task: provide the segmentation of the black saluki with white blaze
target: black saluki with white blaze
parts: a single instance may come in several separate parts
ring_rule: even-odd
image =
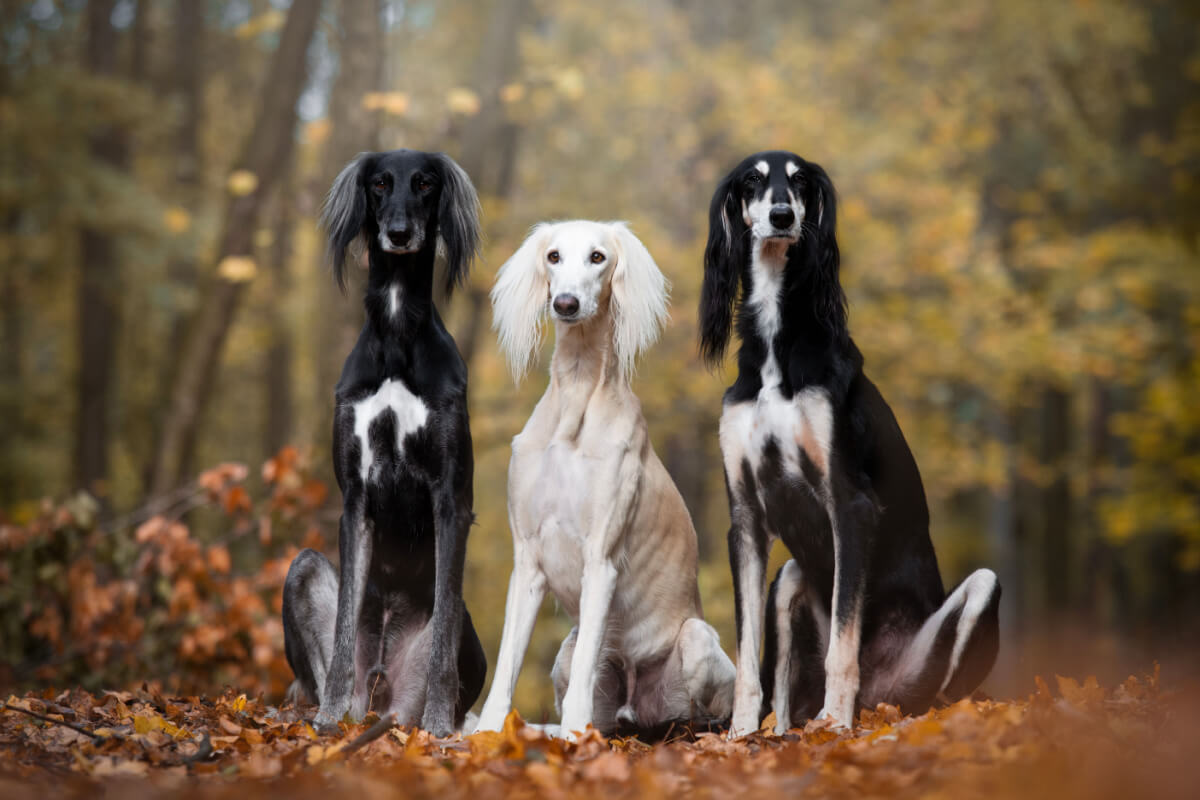
[[[848,333],[845,298],[840,284],[834,189],[824,169],[790,152],[772,151],[749,156],[721,181],[712,200],[700,313],[702,353],[711,366],[721,363],[736,319],[740,343],[737,380],[725,393],[719,431],[732,518],[728,541],[735,588],[737,635],[737,672],[731,736],[754,732],[769,708],[775,710],[778,733],[815,716],[851,727],[857,707],[889,702],[911,712],[970,694],[986,676],[997,654],[999,585],[994,572],[980,568],[946,596],[929,533],[928,511],[919,471],[892,411],[862,369],[863,358]],[[792,554],[764,597],[765,570],[770,545],[779,536]]]
[[[334,467],[344,504],[339,536],[339,571],[321,553],[305,549],[292,562],[284,587],[283,610],[286,655],[296,677],[290,695],[320,703],[315,723],[328,731],[348,712],[357,719],[371,709],[444,737],[460,726],[484,683],[487,662],[461,595],[468,532],[473,520],[473,457],[467,410],[465,366],[433,303],[435,252],[445,250],[447,293],[463,280],[479,245],[478,197],[466,173],[445,154],[400,150],[358,155],[335,179],[322,214],[337,282],[343,286],[347,249],[365,248],[369,264],[365,302],[368,319],[335,387]]]
[[[502,266],[491,296],[501,343],[519,378],[538,352],[545,316],[551,315],[557,334],[548,387],[521,433],[513,439],[508,482],[508,508],[515,552],[499,655],[492,687],[479,719],[479,729],[499,730],[509,712],[517,677],[543,599],[548,589],[577,623],[561,646],[551,672],[563,733],[567,738],[591,725],[607,735],[621,729],[653,736],[676,723],[725,721],[732,709],[734,669],[713,627],[703,620],[697,581],[697,536],[683,499],[652,447],[641,406],[629,383],[636,358],[656,340],[667,313],[667,283],[648,251],[624,223],[569,221],[536,226],[519,250]]]

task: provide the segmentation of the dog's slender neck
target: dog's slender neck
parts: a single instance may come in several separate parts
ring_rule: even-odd
[[[621,393],[631,393],[629,383],[615,351],[613,319],[608,304],[604,304],[596,315],[585,321],[571,325],[555,321],[556,343],[550,366],[550,384],[547,393],[556,399],[560,416],[559,429],[572,438],[578,433],[588,406],[595,402],[604,402]]]
[[[590,319],[571,325],[556,320],[556,343],[550,366],[551,383],[561,385],[572,384],[587,387],[589,391],[602,387],[607,388],[627,384],[615,352],[613,337],[613,319],[607,308],[603,309]]]
[[[402,339],[411,339],[411,335],[426,324],[439,319],[433,303],[433,284],[435,247],[432,243],[415,253],[396,254],[383,251],[373,240],[370,245],[368,277],[364,301],[369,329],[380,340],[393,344]]]
[[[836,360],[854,351],[848,333],[841,291],[836,274],[822,275],[813,259],[806,257],[804,240],[793,244],[778,240],[756,240],[751,243],[750,254],[743,276],[742,310],[738,324],[742,347],[739,353],[740,369],[750,368],[759,371],[764,385],[780,384],[787,390],[799,389],[799,385],[821,381],[823,376],[790,374],[793,352],[797,347],[810,354],[823,353]],[[826,363],[821,359],[805,359],[811,363]]]

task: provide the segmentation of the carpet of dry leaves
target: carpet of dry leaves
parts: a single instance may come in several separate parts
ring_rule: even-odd
[[[95,695],[77,690],[9,697],[0,716],[0,797],[68,796],[227,797],[255,794],[296,797],[423,797],[640,797],[644,796],[759,797],[1195,797],[1200,786],[1200,694],[1194,688],[1166,690],[1156,673],[1109,688],[1059,677],[1052,688],[1039,679],[1037,692],[1024,702],[966,701],[916,717],[905,717],[888,705],[862,713],[854,731],[838,733],[814,723],[781,737],[760,733],[732,743],[719,734],[685,732],[665,743],[648,745],[634,739],[605,739],[593,731],[573,745],[549,738],[511,714],[504,732],[436,740],[426,733],[366,723],[344,727],[340,736],[322,737],[292,708],[279,709],[229,692],[219,698],[167,698],[153,689]]]

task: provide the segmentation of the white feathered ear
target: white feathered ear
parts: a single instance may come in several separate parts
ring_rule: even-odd
[[[617,260],[611,280],[614,327],[615,353],[627,377],[632,374],[637,357],[657,340],[668,315],[667,308],[669,284],[645,246],[633,233],[626,222],[609,223],[616,244]]]
[[[499,269],[496,282],[490,293],[493,309],[493,329],[498,331],[500,344],[507,358],[515,380],[520,381],[535,359],[540,348],[549,297],[549,278],[543,262],[547,236],[547,225],[540,224],[534,226],[521,246]]]

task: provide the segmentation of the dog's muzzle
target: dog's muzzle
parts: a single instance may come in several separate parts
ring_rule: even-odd
[[[413,228],[407,227],[401,228],[391,227],[386,230],[381,230],[378,237],[381,249],[387,252],[395,254],[405,254],[417,252],[422,247],[422,237]]]
[[[768,214],[768,220],[772,229],[770,234],[764,238],[777,239],[786,239],[794,242],[798,237],[799,230],[795,230],[796,213],[790,204],[774,204]]]
[[[580,302],[575,296],[563,293],[555,297],[552,303],[552,307],[555,314],[561,321],[573,321],[579,312],[580,306]]]

